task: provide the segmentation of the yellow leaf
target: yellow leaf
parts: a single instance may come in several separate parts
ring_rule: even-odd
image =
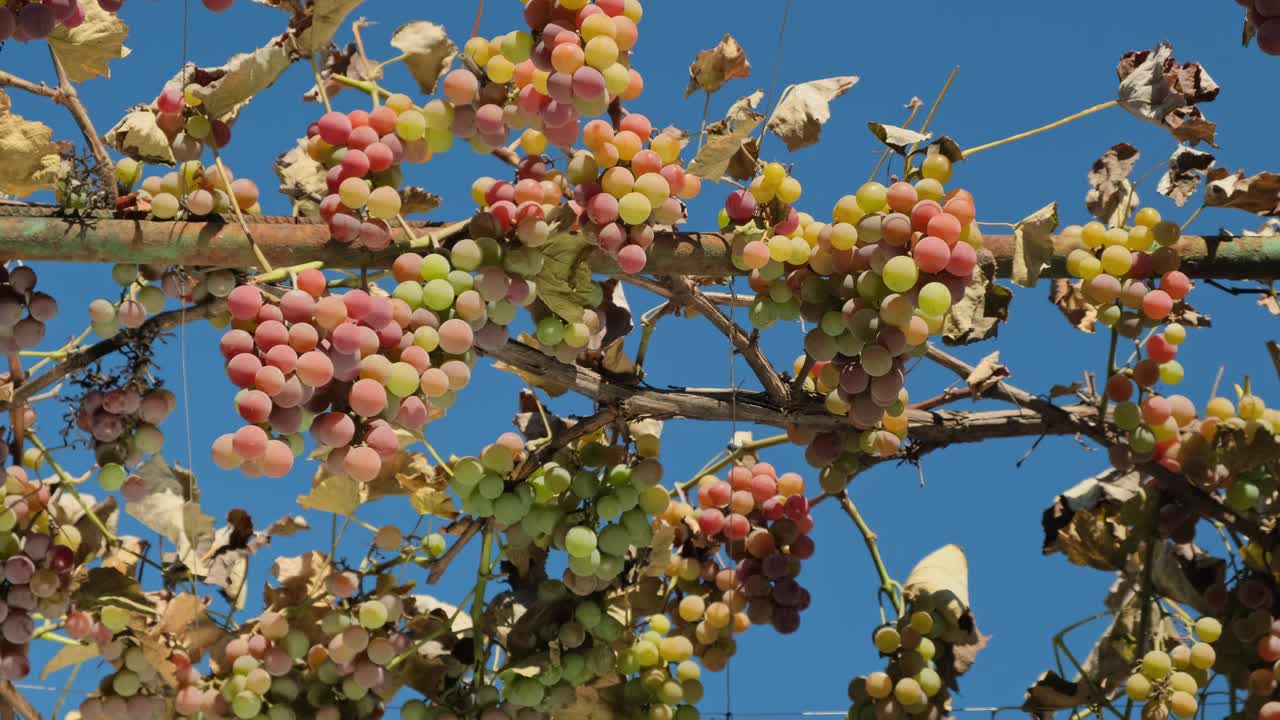
[[[818,142],[822,127],[830,118],[829,102],[842,95],[858,82],[858,76],[841,76],[812,81],[792,86],[778,103],[768,122],[768,129],[782,139],[790,152]]]
[[[40,679],[43,680],[53,673],[61,669],[83,663],[99,655],[96,645],[89,644],[65,645],[50,659],[46,662],[41,671]]]
[[[11,111],[11,99],[0,89],[0,159],[0,192],[19,197],[28,196],[39,190],[52,189],[61,171],[61,165],[57,145],[52,142],[52,130],[42,123],[27,120]]]
[[[951,593],[962,603],[965,608],[969,608],[968,573],[967,559],[962,549],[957,545],[949,544],[935,551],[921,560],[913,569],[903,587],[908,594],[925,593]]]
[[[47,38],[51,50],[62,63],[69,79],[74,82],[82,82],[99,77],[111,78],[109,61],[127,57],[131,52],[123,43],[129,32],[127,25],[115,14],[103,10],[96,0],[86,0],[81,4],[85,9],[85,19],[78,27],[68,29],[60,24]]]
[[[175,162],[169,140],[157,124],[155,112],[145,106],[138,106],[129,111],[116,125],[106,132],[105,137],[106,143],[115,150],[136,160],[149,163],[171,165]]]
[[[362,494],[358,481],[348,476],[328,473],[322,465],[316,476],[311,492],[307,495],[298,497],[298,504],[305,509],[317,510],[342,515],[351,515],[362,503]]]
[[[427,94],[434,94],[438,80],[450,66],[457,54],[457,47],[448,37],[443,26],[424,21],[415,21],[399,27],[392,36],[390,44],[403,53],[406,66],[417,82],[422,93]]]

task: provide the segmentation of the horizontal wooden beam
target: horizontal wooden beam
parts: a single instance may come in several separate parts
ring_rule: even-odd
[[[245,232],[234,220],[156,221],[139,214],[67,216],[54,208],[27,206],[0,206],[0,258],[17,258],[32,261],[120,263],[160,263],[195,266],[253,267],[258,264]],[[252,217],[247,228],[266,258],[275,268],[320,260],[334,268],[387,267],[400,251],[393,247],[377,253],[330,241],[327,225],[317,221],[288,217]],[[1280,238],[1244,237],[1225,240],[1185,235],[1175,247],[1183,259],[1183,268],[1192,278],[1265,279],[1280,277]],[[728,237],[718,232],[679,231],[658,234],[645,273],[659,275],[722,276],[739,273],[727,259]],[[1009,277],[1015,248],[1012,235],[987,235],[983,242],[996,258],[999,276]],[[1055,253],[1043,277],[1065,277],[1065,257],[1076,245],[1074,241],[1060,236],[1055,239]],[[602,254],[591,260],[594,269],[602,273],[617,273],[617,266]],[[411,223],[417,235],[444,226],[439,223]],[[401,228],[393,231],[397,244],[409,241]]]

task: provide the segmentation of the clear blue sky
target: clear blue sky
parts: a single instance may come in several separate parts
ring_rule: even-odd
[[[796,2],[791,10],[776,86],[836,75],[860,75],[862,81],[835,104],[821,145],[789,155],[775,138],[765,141],[764,156],[794,163],[805,190],[799,206],[820,217],[868,176],[880,148],[864,127],[867,120],[898,124],[912,95],[930,102],[953,65],[962,69],[933,125],[966,147],[1024,130],[1113,97],[1115,62],[1123,52],[1171,40],[1178,58],[1201,61],[1225,90],[1204,112],[1219,125],[1220,165],[1253,171],[1280,168],[1280,145],[1274,141],[1277,60],[1238,46],[1241,17],[1235,4],[1180,0],[1060,3],[990,0],[978,4],[923,1],[902,9],[860,3]],[[938,452],[923,460],[924,488],[914,468],[888,465],[857,479],[850,491],[878,535],[889,570],[902,580],[916,560],[943,543],[959,543],[969,554],[972,599],[981,630],[994,637],[962,684],[956,708],[1020,704],[1024,688],[1053,661],[1049,639],[1061,627],[1098,611],[1111,577],[1040,555],[1040,513],[1057,493],[1105,466],[1107,457],[1064,437],[1045,440],[1020,470],[1014,467],[1032,439],[993,442]],[[877,622],[874,570],[848,519],[831,503],[816,512],[817,551],[801,578],[814,596],[798,633],[784,637],[762,627],[747,634],[730,666],[732,710],[756,713],[845,710],[848,679],[879,667],[868,635]],[[1165,159],[1175,144],[1165,132],[1114,109],[1050,134],[988,152],[958,167],[954,181],[975,193],[980,220],[1013,222],[1054,199],[1061,201],[1064,222],[1084,222],[1085,173],[1093,160],[1114,142],[1129,141],[1142,150],[1139,173]],[[728,31],[742,43],[754,65],[752,78],[734,81],[711,102],[713,120],[737,97],[771,86],[783,3],[654,0],[646,5],[636,59],[647,90],[629,109],[649,114],[655,125],[697,128],[703,100],[682,98],[688,62]],[[261,526],[295,509],[294,498],[309,486],[306,468],[282,480],[252,480],[215,468],[207,456],[211,440],[236,422],[212,329],[194,324],[187,332],[189,393],[183,393],[177,337],[159,355],[167,381],[191,409],[193,453],[206,511],[217,517],[246,502]],[[972,362],[998,347],[1020,386],[1039,393],[1104,365],[1105,341],[1075,333],[1045,300],[1046,287],[1016,291],[1011,320],[998,339],[959,352]],[[130,0],[122,14],[132,27],[132,57],[113,64],[114,79],[89,82],[80,90],[100,131],[108,129],[129,105],[150,101],[183,60],[182,1]],[[1213,317],[1215,328],[1191,333],[1180,358],[1188,372],[1181,391],[1203,403],[1220,365],[1230,381],[1249,373],[1264,395],[1275,395],[1275,377],[1262,346],[1274,319],[1251,303],[1201,286],[1190,301]],[[236,174],[259,182],[267,212],[287,212],[271,171],[271,159],[291,146],[320,108],[299,102],[310,81],[310,69],[297,65],[244,112],[226,156]],[[663,320],[646,365],[654,385],[727,385],[728,355],[725,339],[701,321]],[[445,420],[428,428],[433,443],[445,453],[469,454],[509,427],[519,384],[515,377],[484,368]],[[242,0],[227,14],[213,15],[191,0],[190,59],[208,67],[261,44],[282,27],[283,13]],[[445,196],[435,219],[458,219],[472,210],[466,191],[474,176],[503,173],[505,168],[460,146],[410,174],[409,180]],[[476,2],[420,3],[373,0],[361,10],[379,24],[365,36],[372,55],[392,56],[386,40],[397,25],[413,18],[441,21],[460,44],[470,31]],[[114,290],[106,267],[42,267],[41,287],[57,287],[63,314],[49,331],[50,345],[84,327],[88,300]],[[685,422],[669,425],[662,448],[670,477],[685,478],[728,441],[730,427]],[[255,599],[273,552],[294,554],[327,541],[328,517],[315,516],[311,532],[279,542],[253,562],[250,597]],[[44,46],[9,43],[0,55],[3,68],[34,80],[52,79]],[[63,139],[79,137],[71,120],[43,100],[13,92],[14,111],[49,122]],[[788,366],[800,349],[800,329],[780,326],[766,337],[766,350],[777,366]],[[490,37],[519,26],[517,2],[490,2],[480,31]],[[1202,232],[1257,227],[1255,218],[1230,211],[1205,211],[1191,229]],[[710,227],[725,189],[709,186],[691,209],[692,227]],[[929,397],[952,380],[923,365],[907,381],[914,399]],[[359,512],[369,522],[414,522],[404,502],[387,501]],[[167,426],[169,458],[185,463],[187,442],[178,411]],[[704,713],[722,712],[726,707],[724,675],[708,677]],[[781,468],[802,468],[800,451],[783,447],[765,456]],[[434,589],[446,601],[462,596],[460,578]],[[409,92],[415,86],[397,69],[384,85]],[[1159,197],[1156,207],[1177,221],[1190,214]],[[38,708],[50,710],[55,693],[31,691]],[[583,411],[585,402],[560,400],[552,405],[562,412]],[[655,298],[630,293],[636,312],[653,307]],[[349,91],[337,103],[350,110],[362,100]],[[65,671],[48,679],[30,683],[61,686]],[[1155,201],[1154,180],[1141,189],[1142,198]],[[474,550],[458,560],[459,571],[474,561]],[[81,455],[70,467],[83,472],[89,459]],[[74,686],[92,688],[87,671]],[[46,424],[61,414],[49,407]]]

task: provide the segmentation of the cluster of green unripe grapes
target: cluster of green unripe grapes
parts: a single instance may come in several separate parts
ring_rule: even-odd
[[[205,301],[211,297],[226,298],[236,286],[237,278],[233,270],[180,268],[159,264],[126,264],[113,265],[112,278],[122,288],[116,300],[97,298],[90,302],[88,310],[92,330],[96,336],[103,338],[113,337],[123,329],[132,330],[141,327],[148,319],[164,310],[171,298],[181,303],[195,303]],[[224,327],[229,318],[225,314],[210,316],[210,323],[216,327]]]
[[[938,719],[946,717],[949,711],[949,693],[939,663],[945,652],[945,645],[973,642],[976,638],[972,623],[962,621],[968,611],[954,594],[944,591],[930,593],[918,593],[910,598],[903,616],[893,623],[883,625],[875,630],[872,637],[875,647],[887,660],[886,670],[854,678],[849,687],[849,694],[852,704],[849,714],[850,720],[873,720],[903,717]]]
[[[1193,718],[1198,710],[1197,694],[1210,683],[1209,671],[1216,661],[1217,655],[1211,643],[1216,642],[1222,633],[1222,625],[1216,618],[1204,617],[1195,622],[1193,629],[1198,641],[1191,645],[1179,645],[1168,651],[1157,649],[1147,652],[1125,684],[1126,696],[1136,702],[1146,702],[1142,717],[1152,720],[1167,717],[1170,713],[1179,718]]]
[[[494,517],[507,531],[508,542],[515,546],[562,549],[569,557],[563,583],[574,593],[584,596],[610,586],[624,570],[624,558],[632,547],[647,547],[652,537],[651,516],[666,509],[669,497],[661,484],[662,466],[654,459],[636,457],[624,444],[607,444],[602,436],[590,437],[526,473],[518,473],[527,457],[523,440],[514,433],[506,433],[475,457],[464,457],[453,464],[450,485],[460,498],[463,511],[479,517]]]
[[[80,705],[78,710],[82,720],[110,720],[121,717],[136,717],[140,720],[158,720],[165,716],[169,686],[144,648],[142,639],[134,630],[144,622],[141,615],[117,605],[105,605],[98,609],[96,621],[91,613],[77,610],[67,614],[65,630],[72,639],[93,642],[100,657],[110,664],[111,672],[103,677],[96,692],[89,695]],[[184,654],[174,653],[165,659],[174,663],[185,680],[194,676]]]

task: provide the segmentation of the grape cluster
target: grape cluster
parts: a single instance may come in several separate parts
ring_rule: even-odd
[[[700,508],[690,515],[696,522],[702,536],[699,540],[722,546],[737,565],[733,573],[734,586],[748,601],[748,616],[755,623],[770,623],[781,633],[792,633],[799,627],[801,610],[809,605],[809,594],[796,580],[802,561],[812,556],[815,546],[808,534],[812,529],[813,521],[804,493],[804,479],[797,473],[778,474],[769,462],[734,466],[723,481],[709,475],[699,479],[696,496]]]
[[[1171,385],[1181,382],[1184,368],[1175,359],[1186,330],[1179,323],[1167,321],[1182,307],[1182,302],[1192,288],[1189,278],[1179,270],[1180,258],[1173,246],[1181,236],[1179,225],[1162,219],[1154,208],[1143,208],[1134,215],[1134,227],[1107,227],[1098,221],[1066,228],[1063,235],[1077,238],[1083,246],[1072,250],[1067,259],[1068,272],[1079,279],[1085,300],[1096,308],[1098,322],[1113,329],[1122,337],[1135,340],[1144,331],[1169,322],[1162,332],[1151,334],[1145,345],[1146,357],[1133,368],[1132,377],[1141,387],[1149,388],[1159,380]]]
[[[961,298],[975,269],[981,237],[975,226],[973,197],[964,190],[945,191],[943,184],[951,178],[950,160],[935,152],[922,163],[923,178],[914,184],[899,182],[887,187],[871,181],[836,203],[831,224],[818,222],[803,213],[781,215],[773,204],[762,215],[757,195],[776,183],[775,198],[798,196],[800,187],[771,165],[751,189],[731,195],[725,214],[736,232],[734,261],[751,270],[750,282],[757,295],[749,313],[752,324],[761,329],[799,317],[816,325],[805,337],[805,353],[818,363],[830,362],[831,368],[817,366],[814,388],[824,392],[826,405],[833,414],[847,415],[852,426],[869,431],[887,422],[886,432],[869,434],[863,444],[885,455],[895,451],[907,425],[903,413],[904,360],[925,346],[929,335],[938,333],[953,302]],[[747,239],[737,218],[748,218],[768,239]]]
[[[69,636],[78,640],[92,641],[103,659],[109,663],[111,670],[101,679],[98,689],[84,700],[78,708],[82,720],[109,720],[126,716],[146,720],[159,720],[165,716],[169,687],[144,650],[140,640],[129,627],[134,620],[133,613],[113,604],[101,607],[96,622],[90,613],[75,610],[67,616],[66,629]],[[168,658],[175,663],[182,677],[190,681],[194,675],[184,654],[176,653]]]
[[[568,554],[568,563],[562,582],[577,595],[585,596],[609,587],[624,570],[627,553],[633,547],[647,547],[652,539],[651,516],[666,509],[668,497],[661,485],[662,467],[656,460],[632,456],[624,445],[589,440],[530,471],[523,479],[515,472],[527,458],[523,440],[514,433],[506,433],[475,457],[462,458],[453,465],[450,486],[460,497],[463,511],[479,517],[493,517],[507,528],[508,542],[515,547],[553,547]]]
[[[1275,0],[1236,0],[1239,4],[1245,7],[1248,18],[1250,22],[1256,30],[1256,40],[1259,48],[1265,53],[1271,55],[1280,55],[1280,3]]]
[[[242,212],[252,215],[261,215],[259,190],[254,182],[246,178],[235,178],[232,172],[224,167],[226,177],[224,182],[222,173],[216,165],[205,166],[196,158],[181,162],[176,170],[160,175],[142,177],[144,165],[130,158],[122,158],[116,165],[116,180],[127,190],[139,185],[138,199],[148,201],[150,214],[158,220],[172,220],[184,212],[195,217],[232,213],[237,206]]]
[[[135,265],[126,263],[112,266],[112,278],[123,288],[117,301],[99,297],[89,303],[88,312],[93,333],[102,338],[112,337],[124,329],[136,329],[142,326],[148,318],[163,311],[171,298],[184,303],[201,302],[211,296],[225,298],[236,285],[236,274],[228,269],[199,270],[156,264]],[[221,322],[218,317],[210,317],[211,324]]]
[[[82,536],[74,525],[55,523],[49,511],[51,501],[49,485],[30,478],[24,468],[13,466],[6,469],[3,500],[0,504],[0,585],[0,678],[14,682],[27,676],[30,670],[28,645],[36,632],[33,617],[58,618],[66,613],[72,576],[77,564],[77,554]]]
[[[572,208],[576,211],[585,236],[616,261],[625,273],[639,273],[648,262],[647,252],[654,239],[654,226],[673,226],[685,218],[685,207],[680,198],[693,198],[701,191],[701,181],[697,176],[686,173],[680,159],[681,142],[677,136],[668,132],[655,133],[651,123],[644,115],[633,113],[622,118],[617,130],[604,120],[592,120],[583,128],[583,141],[589,150],[576,152],[566,170],[567,179],[575,185]]]
[[[1194,633],[1200,640],[1191,645],[1178,645],[1168,652],[1162,649],[1151,650],[1144,655],[1133,674],[1128,677],[1125,684],[1125,694],[1133,701],[1146,703],[1143,718],[1167,717],[1170,713],[1179,718],[1193,718],[1198,710],[1197,693],[1210,683],[1209,671],[1214,665],[1217,655],[1212,645],[1222,634],[1222,625],[1216,618],[1203,617],[1194,624]],[[1265,673],[1272,689],[1275,685],[1275,678],[1268,668]],[[1276,639],[1277,657],[1280,660],[1280,639]],[[1252,675],[1250,681],[1251,692],[1255,684]]]
[[[421,163],[430,159],[432,153],[425,139],[427,119],[407,95],[397,94],[388,98],[386,103],[371,112],[359,110],[348,113],[331,110],[308,128],[307,149],[310,156],[327,168],[326,180],[329,193],[320,204],[321,218],[328,222],[332,239],[345,244],[356,243],[371,250],[382,250],[392,242],[390,222],[396,220],[401,210],[402,162]]]
[[[270,610],[256,621],[253,631],[232,639],[224,648],[208,687],[188,686],[179,691],[174,709],[182,717],[234,717],[243,720],[268,716],[277,720],[303,718],[380,717],[386,701],[396,690],[387,666],[409,647],[408,638],[396,628],[406,611],[398,596],[387,594],[357,602],[358,580],[353,573],[340,573],[329,578],[329,588],[345,605],[325,612],[316,622],[305,623],[290,619],[290,611]]]
[[[568,149],[577,141],[582,118],[602,115],[614,99],[631,100],[641,95],[644,83],[639,73],[629,67],[630,52],[637,40],[642,9],[638,0],[571,1],[551,0],[529,0],[523,13],[530,31],[514,31],[493,39],[474,37],[463,47],[468,66],[450,71],[443,79],[442,90],[446,100],[433,100],[426,109],[433,118],[433,146],[448,150],[454,136],[468,140],[476,152],[488,153],[505,145],[511,130],[527,128],[529,142]]]
[[[36,271],[29,266],[20,265],[12,268],[0,268],[0,352],[9,353],[30,349],[38,345],[44,339],[47,323],[56,317],[59,308],[54,296],[35,290],[38,279]]]
[[[328,449],[327,464],[333,470],[367,482],[377,476],[384,460],[400,450],[397,427],[416,432],[429,421],[431,409],[446,410],[469,381],[476,340],[493,336],[505,341],[505,328],[496,325],[485,299],[486,285],[467,272],[453,269],[445,256],[405,254],[396,260],[393,272],[400,281],[391,297],[358,289],[330,295],[325,277],[318,269],[299,272],[295,288],[284,293],[277,303],[265,302],[260,288],[249,284],[235,288],[227,298],[233,325],[220,342],[229,378],[240,389],[235,406],[247,425],[214,441],[213,456],[223,469],[238,467],[251,475],[284,476],[303,447],[301,432],[308,429],[318,444]]]
[[[10,0],[4,5],[0,5],[0,42],[11,39],[21,42],[46,38],[59,26],[69,29],[79,27],[86,18],[85,2],[96,2],[104,10],[111,13],[119,12],[125,0]]]
[[[173,412],[177,403],[176,396],[168,389],[148,384],[146,379],[134,379],[112,388],[90,390],[80,400],[74,418],[77,428],[93,436],[92,444],[97,462],[105,467],[112,464],[132,466],[141,462],[144,457],[158,453],[163,446],[164,436],[158,426]],[[103,487],[111,492],[121,486],[103,478]]]
[[[700,641],[695,638],[694,622],[700,618],[685,619],[693,613],[689,609],[675,624],[665,613],[647,617],[647,628],[643,633],[637,632],[634,642],[619,656],[618,670],[626,675],[635,675],[623,689],[623,699],[628,705],[646,707],[648,717],[697,720],[699,714],[695,706],[704,695],[700,666],[692,659]],[[705,619],[707,628],[726,620],[724,627],[733,626],[733,619],[719,606],[710,611],[715,617]]]

